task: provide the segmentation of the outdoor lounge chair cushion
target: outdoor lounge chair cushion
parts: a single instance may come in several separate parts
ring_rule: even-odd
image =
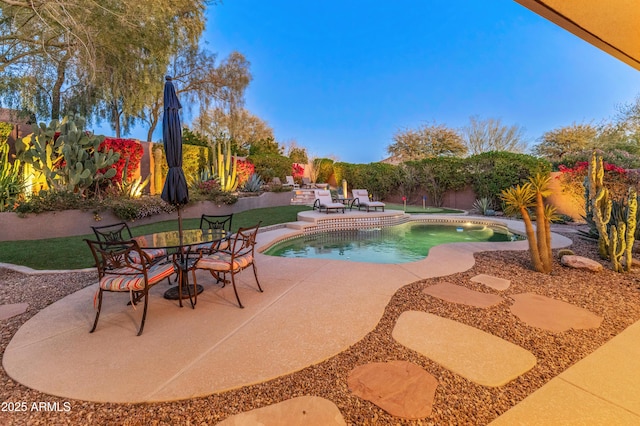
[[[124,267],[116,270],[112,270],[100,280],[99,284],[102,289],[110,291],[142,291],[145,287],[144,274],[138,273],[138,269]],[[157,264],[153,265],[147,270],[148,284],[150,286],[168,277],[174,273],[174,268],[172,263],[167,264]],[[134,275],[120,275],[122,274],[136,274]]]
[[[201,258],[196,265],[197,268],[223,272],[234,270],[243,269],[253,262],[253,255],[249,253],[235,258],[232,266],[231,259],[231,253],[218,252]]]
[[[343,203],[337,202],[333,202],[330,190],[315,190],[316,201],[321,210],[324,209],[340,209],[344,211],[345,207]]]
[[[380,207],[384,211],[385,204],[381,202],[377,201],[370,201],[369,198],[368,191],[363,189],[353,189],[352,194],[354,199],[357,200],[355,205],[360,209],[360,207],[366,207],[368,212],[369,208],[376,208]]]

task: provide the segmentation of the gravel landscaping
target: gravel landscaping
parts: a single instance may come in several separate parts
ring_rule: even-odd
[[[271,381],[201,398],[167,403],[132,404],[107,404],[61,399],[24,387],[7,376],[4,369],[0,369],[0,400],[3,404],[0,425],[58,425],[65,424],[136,425],[213,424],[231,415],[299,396],[310,395],[326,398],[337,405],[349,425],[445,424],[487,424],[564,370],[589,354],[640,318],[640,273],[617,274],[611,271],[605,261],[605,271],[596,274],[567,268],[556,262],[550,276],[530,270],[528,252],[491,252],[476,255],[476,265],[468,271],[444,277],[419,281],[403,287],[393,296],[376,328],[363,339],[345,351],[321,363]],[[449,318],[480,329],[532,351],[538,361],[535,367],[512,382],[497,388],[481,386],[462,378],[394,341],[391,334],[397,318],[407,310],[418,310]],[[410,421],[391,416],[373,404],[355,396],[347,389],[347,376],[352,369],[363,364],[404,359],[420,366],[438,379],[433,411],[429,418],[418,421]],[[97,277],[94,272],[42,275],[28,275],[0,268],[0,304],[29,303],[28,312],[0,322],[2,328],[1,355],[19,327],[44,307],[96,281]],[[600,328],[555,333],[527,326],[509,311],[510,295],[532,292],[576,305],[603,317]],[[506,301],[485,309],[449,303],[423,293],[423,288],[438,283],[452,283],[481,292],[501,295]],[[598,260],[595,243],[581,238],[574,233],[565,233],[575,242],[570,248],[577,254]],[[479,274],[487,274],[510,280],[512,286],[500,292],[469,280]],[[32,403],[53,402],[43,411],[35,410]],[[6,408],[19,407],[26,402],[26,412],[8,412]]]

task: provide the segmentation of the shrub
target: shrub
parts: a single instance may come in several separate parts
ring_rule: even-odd
[[[397,189],[399,185],[398,176],[396,172],[396,166],[382,163],[358,164],[354,164],[338,162],[333,164],[334,176],[337,182],[342,182],[342,179],[346,179],[350,188],[361,188],[366,189],[377,198],[382,199],[386,197],[392,192]]]
[[[563,193],[584,205],[585,201],[585,188],[584,184],[588,173],[589,162],[583,162],[581,161],[568,167],[563,164],[559,165],[559,172],[561,173],[558,177]],[[628,189],[631,186],[637,189],[640,181],[637,173],[629,172],[623,168],[615,164],[608,163],[603,161],[604,178],[603,185],[609,191],[612,199],[622,199],[626,197]]]
[[[247,159],[254,164],[256,173],[265,181],[269,182],[274,177],[279,177],[283,182],[286,175],[290,175],[293,162],[287,157],[275,154],[260,154],[258,155],[252,155]]]
[[[109,206],[114,215],[120,219],[126,221],[133,221],[163,213],[171,213],[176,211],[176,207],[164,201],[157,197],[145,197],[138,199],[113,199],[109,201]]]
[[[143,155],[143,149],[141,145],[137,140],[131,139],[105,138],[98,149],[103,152],[107,152],[111,149],[116,153],[120,153],[119,159],[112,165],[109,168],[114,168],[116,171],[114,176],[110,179],[113,184],[122,183],[125,166],[126,168],[126,176],[130,177],[134,175],[140,165],[140,161]],[[108,168],[100,170],[101,173],[105,173]]]
[[[608,151],[595,150],[596,154],[601,156],[605,163],[614,164],[625,169],[633,169],[640,168],[640,157],[619,149],[606,150]],[[570,168],[577,164],[583,162],[588,163],[592,156],[593,150],[583,150],[563,155],[562,160],[553,163],[554,170],[560,170],[560,166],[568,167]]]
[[[183,171],[188,182],[192,181],[205,170],[211,172],[212,151],[209,146],[183,145]],[[163,182],[168,172],[168,167],[164,150],[163,145],[159,143],[153,146],[152,150],[154,154],[155,163],[154,178],[157,187],[162,188],[162,185],[158,185],[159,182]],[[155,154],[158,150],[162,155]]]
[[[320,183],[324,183],[329,182],[331,177],[334,173],[333,167],[334,161],[328,158],[317,158],[313,160],[313,166],[315,170],[316,176],[316,182]]]
[[[43,190],[33,195],[29,199],[19,203],[14,210],[18,213],[22,214],[35,213],[40,213],[50,211],[57,211],[75,209],[87,210],[97,206],[101,203],[97,199],[89,197],[88,198],[78,193],[62,190]]]
[[[470,181],[474,191],[479,198],[490,198],[495,205],[499,205],[499,194],[505,189],[526,183],[532,177],[539,173],[545,176],[550,171],[551,165],[548,161],[528,155],[501,151],[493,151],[472,156],[465,160],[467,164],[467,170],[470,176]]]
[[[255,171],[255,167],[250,161],[238,159],[237,164],[237,170],[238,186],[242,186],[246,184],[249,179],[254,175]]]
[[[456,157],[433,157],[409,164],[417,169],[418,182],[428,193],[432,200],[432,204],[439,207],[442,206],[444,194],[449,191],[454,191],[462,189],[466,186],[469,178],[464,166],[466,160]]]

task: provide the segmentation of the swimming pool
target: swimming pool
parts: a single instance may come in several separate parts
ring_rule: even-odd
[[[325,231],[321,233],[299,236],[276,244],[265,251],[265,255],[295,258],[313,258],[361,262],[394,264],[411,262],[423,259],[428,255],[429,249],[437,245],[456,242],[481,242],[512,241],[523,239],[519,235],[511,233],[506,227],[497,225],[484,225],[471,223],[454,225],[413,222],[386,227],[355,230]]]

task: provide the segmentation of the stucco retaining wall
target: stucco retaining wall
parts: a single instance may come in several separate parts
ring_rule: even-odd
[[[91,226],[114,223],[123,221],[109,212],[100,212],[101,220],[97,221],[91,211],[69,210],[28,215],[20,218],[16,213],[6,212],[0,213],[0,241],[33,240],[48,238],[91,234]],[[182,218],[198,218],[203,214],[223,214],[236,213],[251,209],[289,205],[291,201],[292,192],[273,193],[269,192],[255,197],[247,197],[241,198],[234,205],[217,205],[212,202],[197,202],[182,209]],[[135,226],[177,219],[177,213],[166,213],[127,223],[131,226]]]

